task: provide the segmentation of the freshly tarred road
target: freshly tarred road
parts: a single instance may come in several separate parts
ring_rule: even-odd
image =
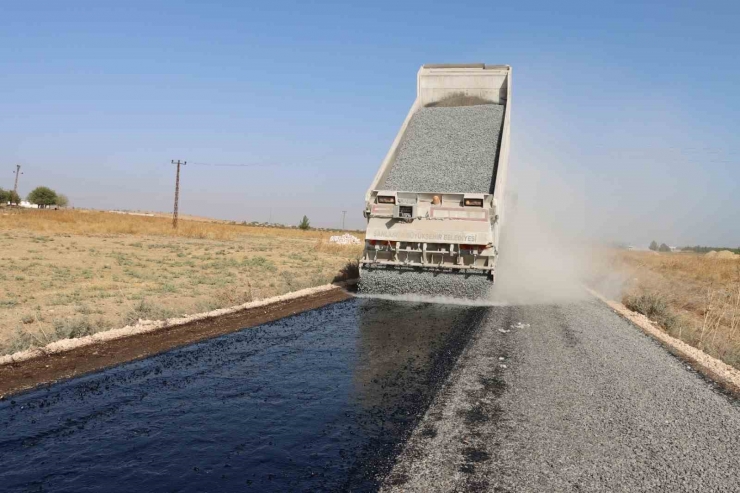
[[[348,299],[352,296],[338,287],[334,290],[219,317],[161,329],[156,331],[82,347],[61,353],[53,354],[17,363],[0,366],[0,396],[5,396],[43,384],[77,376],[130,361],[145,358],[171,349],[239,330],[255,326],[305,311]]]
[[[390,469],[396,457],[475,330],[487,309],[363,299],[351,299],[182,347],[0,400],[0,491],[88,492],[201,491],[375,491]]]

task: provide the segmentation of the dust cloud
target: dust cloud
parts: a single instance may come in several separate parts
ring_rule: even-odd
[[[582,183],[574,180],[572,175],[560,175],[551,170],[558,167],[523,167],[512,176],[505,203],[496,281],[491,293],[491,302],[495,304],[551,304],[572,302],[591,298],[586,289],[586,283],[609,297],[619,296],[625,279],[623,274],[611,271],[607,255],[606,240],[595,237],[586,224],[588,206]]]
[[[435,296],[415,294],[394,295],[370,294],[358,294],[359,297],[370,297],[398,301],[451,304],[470,306],[493,306],[535,304],[557,304],[593,299],[586,289],[587,285],[607,297],[616,299],[620,297],[627,275],[614,270],[609,258],[608,238],[599,229],[588,226],[588,212],[596,204],[584,194],[585,183],[574,180],[572,174],[563,173],[557,163],[547,162],[547,165],[530,166],[512,163],[512,173],[504,206],[504,213],[495,282],[484,299],[464,299],[448,296]]]

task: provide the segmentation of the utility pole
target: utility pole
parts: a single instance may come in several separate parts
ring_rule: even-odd
[[[181,165],[186,165],[186,161],[172,160],[172,164],[176,164],[177,166],[176,178],[175,193],[174,207],[173,216],[173,228],[177,229],[178,223],[178,214],[179,192],[180,170]]]
[[[346,210],[343,210],[342,213],[342,230],[345,230],[345,224]]]
[[[14,191],[17,195],[18,183],[19,175],[23,173],[20,172],[21,166],[22,165],[16,165],[17,168],[15,172],[14,173],[16,174],[14,187]]]

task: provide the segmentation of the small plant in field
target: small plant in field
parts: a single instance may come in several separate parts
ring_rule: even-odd
[[[294,274],[288,271],[284,271],[280,274],[286,287],[287,287],[287,291],[292,291],[294,288],[295,283],[296,279]]]
[[[268,259],[262,256],[258,256],[246,259],[241,262],[244,266],[256,268],[261,269],[268,271],[273,272],[277,270],[275,264]]]
[[[29,332],[20,327],[17,326],[9,343],[3,349],[3,353],[10,354],[43,344],[43,342],[36,338]]]
[[[722,290],[708,289],[705,301],[704,314],[700,332],[698,336],[698,345],[701,350],[708,346],[714,348],[716,344],[718,335],[728,341],[734,341],[740,326],[740,283],[732,290]],[[726,342],[721,352],[724,356],[727,351]]]
[[[129,312],[123,317],[123,325],[131,325],[135,324],[140,320],[162,320],[168,318],[172,315],[172,312],[164,307],[158,306],[142,298],[137,304],[133,306]]]
[[[176,293],[178,288],[174,285],[170,283],[163,283],[160,288],[160,292],[165,293]]]
[[[242,290],[231,288],[225,289],[221,289],[215,294],[211,300],[204,305],[210,307],[209,311],[213,309],[222,308],[237,305],[241,305],[253,301],[254,297],[251,285],[248,281],[246,288]]]
[[[310,229],[310,223],[309,219],[305,214],[302,219],[299,223],[298,228],[305,231]]]

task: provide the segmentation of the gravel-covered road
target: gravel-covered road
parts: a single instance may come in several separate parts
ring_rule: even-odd
[[[458,361],[447,382],[416,429],[383,487],[383,491],[495,491],[499,492],[590,491],[740,491],[740,405],[598,301],[570,305],[491,308]]]

